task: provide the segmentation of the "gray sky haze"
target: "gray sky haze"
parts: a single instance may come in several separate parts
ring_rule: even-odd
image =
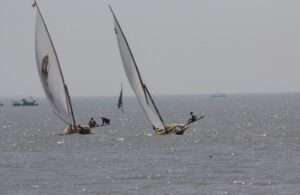
[[[128,41],[140,70],[144,81],[152,94],[197,94],[221,92],[232,93],[300,92],[300,54],[300,1],[294,0],[225,0],[166,0],[162,1],[156,0],[149,1],[143,0],[50,0],[37,0],[54,43],[71,96],[95,96],[118,95],[120,88],[120,83],[123,82],[125,96],[133,94],[125,75],[121,61],[114,29],[113,18],[107,5],[111,5],[118,19]],[[38,76],[35,59],[34,37],[35,31],[36,9],[31,7],[32,0],[0,0],[0,97],[39,96],[45,96]]]

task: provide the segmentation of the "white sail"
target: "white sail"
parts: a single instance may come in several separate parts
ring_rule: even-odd
[[[40,11],[37,6],[36,27],[35,38],[36,60],[38,71],[39,76],[46,95],[48,100],[50,104],[53,108],[55,114],[59,116],[64,122],[70,124],[74,124],[75,121],[72,115],[72,109],[70,101],[67,87],[65,84],[63,76],[61,70],[59,61],[55,51],[54,46],[43,18]]]
[[[115,30],[117,37],[119,49],[123,65],[129,82],[132,88],[135,93],[138,100],[141,106],[147,117],[155,128],[165,129],[165,127],[161,117],[160,116],[158,111],[155,107],[155,105],[148,91],[141,78],[141,76],[138,69],[130,49],[126,39],[120,26],[110,6],[110,8],[114,17],[115,29]]]

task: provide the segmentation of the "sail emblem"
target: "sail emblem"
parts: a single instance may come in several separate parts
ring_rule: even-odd
[[[46,57],[45,55],[42,61],[42,74],[44,78],[47,78],[48,76],[48,72],[49,62],[49,58],[47,54]]]
[[[43,57],[41,69],[43,81],[44,81],[45,85],[48,88],[49,87],[48,82],[48,74],[50,65],[49,60],[49,59],[48,55],[47,55]],[[49,99],[52,101],[54,101],[52,93],[49,91],[51,90],[47,90],[46,94],[47,92],[49,96]]]

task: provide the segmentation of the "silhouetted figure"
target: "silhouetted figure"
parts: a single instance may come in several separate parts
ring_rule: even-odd
[[[107,125],[111,124],[110,123],[110,119],[103,117],[101,117],[102,121],[102,126]]]
[[[99,126],[93,118],[94,117],[92,117],[89,122],[88,124],[91,128],[96,127],[98,127]]]
[[[188,123],[191,123],[196,121],[197,120],[197,116],[192,112],[190,112],[191,118],[189,118]]]

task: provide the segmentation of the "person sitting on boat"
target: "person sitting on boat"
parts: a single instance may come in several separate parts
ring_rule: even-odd
[[[102,121],[102,126],[107,125],[111,124],[110,123],[110,119],[103,117],[101,117]]]
[[[192,112],[190,112],[191,118],[188,119],[188,123],[191,123],[196,121],[197,120],[197,116]]]
[[[92,116],[88,124],[91,128],[95,127],[99,127],[99,126],[93,118]]]

